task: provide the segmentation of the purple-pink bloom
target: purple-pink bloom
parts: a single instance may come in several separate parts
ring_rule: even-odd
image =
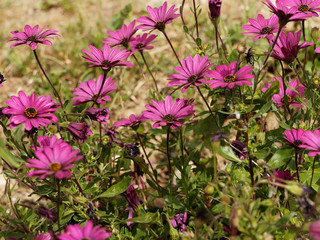
[[[317,129],[315,129],[314,132],[310,131],[311,130],[306,130],[304,133],[300,138],[300,139],[302,142],[301,146],[300,144],[299,146],[300,148],[304,148],[310,150],[311,150],[308,154],[309,157],[314,157],[318,155],[320,155],[320,131]]]
[[[24,30],[24,32],[14,31],[10,33],[14,35],[8,40],[11,41],[17,41],[9,47],[13,47],[24,44],[29,45],[34,51],[37,47],[38,42],[39,43],[51,46],[53,44],[46,38],[53,39],[53,37],[48,37],[51,35],[55,35],[60,36],[60,35],[56,33],[59,31],[55,30],[49,30],[43,31],[47,27],[41,28],[39,31],[39,25],[34,26],[33,28],[29,25],[25,25]]]
[[[309,232],[310,236],[317,240],[320,240],[320,221],[316,221],[318,222],[312,222],[309,226]]]
[[[284,133],[285,134],[284,139],[286,139],[287,143],[288,144],[296,149],[300,149],[300,145],[302,144],[301,137],[302,137],[304,133],[303,129],[299,128],[298,130],[294,129],[289,130],[285,130]]]
[[[135,127],[139,126],[141,122],[143,122],[148,119],[143,115],[137,115],[131,114],[129,117],[129,119],[123,118],[119,121],[115,122],[114,125],[116,127],[122,126],[129,127]]]
[[[147,10],[149,14],[150,17],[142,16],[136,21],[142,24],[138,26],[137,25],[137,29],[151,30],[150,32],[156,29],[161,30],[159,31],[164,31],[165,27],[165,25],[170,23],[176,18],[180,16],[180,14],[175,14],[175,13],[178,9],[179,8],[175,8],[175,5],[171,6],[169,10],[167,12],[167,2],[164,2],[164,4],[158,8],[152,8],[151,6],[147,6]]]
[[[308,47],[314,45],[314,43],[308,42],[299,43],[301,35],[301,31],[298,31],[298,32],[294,34],[290,31],[287,35],[282,31],[275,45],[272,54],[271,52],[271,57],[275,57],[274,58],[285,62],[289,64],[290,63],[294,61],[297,57],[298,53],[300,49]],[[274,40],[270,40],[270,44],[273,44]]]
[[[131,184],[126,191],[126,192],[123,193],[130,206],[133,208],[138,207],[140,204],[136,191],[134,187],[134,184]]]
[[[136,36],[130,43],[131,48],[130,48],[133,53],[137,51],[140,51],[147,50],[155,48],[149,44],[151,44],[155,43],[154,39],[158,36],[153,34],[148,36],[148,34],[146,33],[142,35],[142,37],[139,35]]]
[[[144,106],[149,110],[147,111],[143,111],[143,115],[147,118],[156,121],[153,125],[153,128],[158,128],[156,127],[168,125],[173,129],[176,129],[184,124],[180,120],[194,114],[193,104],[189,104],[188,100],[182,99],[177,99],[172,102],[172,98],[169,94],[164,101],[161,100],[157,102],[151,99],[152,105],[148,105]]]
[[[209,10],[209,16],[212,22],[216,20],[216,19],[220,17],[221,10],[221,6],[222,2],[221,0],[208,0]]]
[[[290,170],[289,170],[282,171],[284,170],[275,171],[274,169],[273,173],[273,177],[270,177],[269,180],[270,180],[277,183],[285,183],[285,181],[289,181],[294,180],[294,179],[296,175],[296,173],[295,172],[292,176]]]
[[[287,6],[291,7],[295,7],[300,14],[300,12],[302,13],[309,14],[307,15],[318,17],[319,15],[315,12],[319,12],[320,10],[320,0],[282,0],[282,3]]]
[[[108,145],[111,149],[113,142],[117,144],[118,146],[122,147],[125,145],[120,141],[116,140],[115,134],[116,134],[120,133],[116,130],[117,128],[117,126],[113,126],[109,128],[107,126],[104,130],[103,128],[103,133],[104,133],[109,137],[109,141]]]
[[[82,227],[78,224],[72,225],[68,225],[66,229],[66,232],[59,235],[59,240],[81,240],[85,239],[96,240],[102,240],[108,238],[112,237],[111,236],[110,232],[107,231],[107,229],[102,227],[98,225],[94,227],[92,221],[87,221],[87,223]]]
[[[50,209],[43,206],[40,206],[38,210],[38,214],[43,217],[49,221],[53,223],[57,221],[57,213],[55,211],[51,210]]]
[[[86,124],[88,123],[83,123],[71,122],[68,127],[69,132],[73,135],[73,137],[81,143],[85,142],[86,141],[88,136],[92,135],[92,131],[90,129],[90,125]]]
[[[102,40],[102,43],[110,45],[112,47],[119,45],[121,45],[127,48],[129,43],[132,39],[132,36],[136,33],[137,29],[135,27],[135,22],[137,21],[133,20],[128,26],[125,24],[122,25],[121,29],[119,29],[115,31],[107,31],[107,33],[112,37],[108,38],[105,38],[103,42]]]
[[[242,86],[243,84],[252,85],[252,82],[248,79],[251,79],[255,77],[253,74],[249,74],[253,69],[254,68],[247,65],[241,68],[237,71],[236,72],[236,67],[237,63],[236,62],[232,62],[228,65],[218,65],[215,70],[211,71],[207,76],[214,79],[206,81],[207,84],[211,84],[209,88],[227,87],[231,89],[236,85]]]
[[[97,121],[103,124],[104,126],[106,123],[106,119],[107,121],[110,117],[109,113],[109,109],[105,108],[97,108],[89,107],[91,108],[87,108],[85,111],[86,116],[91,120]]]
[[[179,73],[177,74],[171,74],[169,77],[170,83],[169,81],[168,86],[185,86],[180,90],[183,92],[192,85],[199,86],[204,82],[206,81],[205,77],[209,77],[209,74],[213,73],[213,70],[209,70],[214,64],[209,62],[210,61],[207,56],[200,58],[200,54],[196,54],[194,58],[193,59],[190,55],[185,59],[181,61],[182,67],[178,66],[174,69]]]
[[[46,234],[44,233],[40,233],[42,234],[37,235],[39,234],[36,234],[34,240],[51,240],[52,238],[51,239],[51,234],[50,233]]]
[[[243,34],[251,34],[247,37],[254,37],[253,41],[256,41],[261,38],[265,38],[270,39],[268,40],[274,39],[274,33],[277,33],[279,29],[279,25],[278,18],[274,13],[269,19],[265,19],[263,15],[258,13],[257,20],[250,18],[249,19],[249,23],[251,24],[245,25],[241,28],[249,32],[243,32]]]
[[[51,101],[51,96],[46,97],[44,96],[36,97],[36,94],[32,94],[31,96],[27,96],[23,91],[18,92],[19,97],[13,96],[12,95],[11,99],[4,102],[10,107],[5,108],[2,112],[6,114],[11,114],[10,119],[11,125],[10,123],[10,128],[14,128],[23,123],[25,123],[25,129],[28,131],[34,128],[39,128],[39,125],[46,127],[49,124],[53,122],[57,122],[57,117],[51,112],[55,112],[57,107],[56,103],[53,101]]]
[[[0,73],[0,87],[4,86],[1,84],[5,81],[6,81],[3,75]]]
[[[56,145],[61,145],[65,146],[70,145],[66,142],[64,142],[62,138],[57,140],[56,136],[54,135],[49,138],[48,136],[40,136],[37,138],[38,144],[39,142],[40,147],[31,146],[31,149],[35,150],[42,149],[45,147],[49,147],[53,148],[55,144]]]
[[[82,56],[87,62],[91,63],[90,67],[100,67],[104,70],[109,70],[114,67],[117,66],[133,66],[132,62],[127,61],[123,61],[132,54],[125,49],[121,50],[119,50],[120,46],[116,46],[112,50],[108,44],[105,44],[102,50],[90,45],[89,46],[90,51],[83,49],[82,48],[82,52],[86,55]]]
[[[173,217],[175,218],[170,219],[171,224],[173,228],[175,228],[180,232],[186,232],[187,230],[187,220],[188,216],[186,211],[184,214],[180,213],[181,214],[177,214]]]
[[[110,94],[115,91],[116,91],[117,87],[117,86],[113,84],[117,81],[115,79],[113,82],[111,77],[106,78],[104,82],[103,86],[102,86],[103,80],[103,76],[101,73],[96,82],[94,79],[90,79],[87,81],[83,83],[79,83],[80,88],[76,88],[74,92],[72,93],[77,96],[72,98],[72,100],[76,100],[76,102],[72,104],[74,106],[83,104],[89,102],[93,101],[92,102],[104,105],[106,104],[106,101],[110,101],[111,99],[109,95]],[[99,92],[101,88],[101,92],[99,93]],[[98,100],[97,97],[99,94]]]

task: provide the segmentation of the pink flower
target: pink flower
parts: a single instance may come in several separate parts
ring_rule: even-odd
[[[256,37],[252,40],[255,41],[261,38],[274,39],[274,37],[273,33],[277,33],[279,28],[278,18],[274,13],[269,19],[265,19],[263,15],[258,13],[257,20],[250,18],[249,19],[250,24],[249,25],[245,25],[241,28],[249,32],[243,32],[243,34],[252,34],[247,37]]]
[[[68,170],[75,166],[72,163],[81,159],[82,159],[82,156],[77,156],[80,150],[72,150],[72,148],[69,144],[63,143],[58,144],[54,144],[53,147],[46,146],[41,149],[38,148],[35,152],[37,159],[28,159],[29,164],[26,165],[26,167],[31,168],[36,168],[32,171],[27,174],[28,178],[29,177],[39,176],[40,179],[43,179],[50,175],[54,175],[58,179],[66,178],[70,178],[71,174]]]
[[[82,52],[86,55],[82,56],[87,62],[91,63],[90,67],[100,67],[104,70],[109,70],[114,67],[117,66],[133,66],[132,62],[127,61],[123,61],[132,54],[125,49],[119,51],[120,46],[114,47],[112,50],[109,45],[105,44],[103,48],[103,50],[95,48],[94,46],[90,45],[89,46],[90,51],[83,49]]]
[[[156,127],[168,125],[173,129],[176,129],[184,124],[180,120],[194,114],[193,105],[188,103],[188,101],[184,99],[177,99],[172,102],[172,98],[169,94],[164,101],[161,100],[157,102],[151,99],[152,105],[148,105],[144,106],[149,110],[147,111],[143,111],[143,115],[147,118],[157,122],[153,124],[153,128],[158,128]]]
[[[299,128],[298,130],[294,129],[290,130],[285,130],[284,133],[285,134],[284,139],[286,139],[288,144],[295,148],[296,149],[300,149],[300,145],[302,144],[301,137],[302,137],[304,133],[303,129]]]
[[[188,216],[186,211],[184,214],[180,213],[175,215],[174,218],[170,219],[171,224],[173,228],[175,228],[180,232],[186,232],[187,230],[187,220]]]
[[[48,40],[46,40],[46,38],[53,39],[53,37],[49,37],[47,36],[54,35],[60,36],[60,35],[56,33],[59,31],[55,30],[47,30],[43,32],[43,30],[47,27],[41,28],[39,31],[39,27],[37,24],[36,26],[32,28],[31,26],[25,24],[24,31],[25,32],[13,31],[10,33],[14,35],[8,40],[11,41],[17,41],[9,47],[13,47],[24,44],[29,45],[34,51],[37,47],[38,42],[39,43],[51,46],[53,44]]]
[[[169,81],[168,86],[185,86],[180,90],[183,92],[192,85],[199,86],[204,82],[206,81],[205,77],[209,77],[210,73],[212,73],[215,71],[209,70],[212,65],[213,67],[213,63],[210,63],[210,61],[207,56],[200,58],[200,54],[196,54],[198,55],[195,55],[194,59],[190,56],[189,56],[184,60],[181,61],[182,67],[178,66],[174,69],[179,73],[177,74],[171,74],[169,77],[170,83]]]
[[[241,86],[245,84],[250,85],[252,85],[252,82],[247,79],[251,79],[255,77],[253,74],[249,74],[253,69],[253,67],[248,66],[248,65],[241,68],[237,71],[236,70],[236,62],[232,62],[228,65],[218,65],[214,71],[210,72],[211,73],[207,75],[214,80],[210,80],[205,83],[211,84],[209,88],[227,87],[230,89],[237,85]]]
[[[212,21],[213,21],[220,17],[221,10],[221,6],[222,2],[221,0],[208,0],[209,8],[209,16],[211,20]]]
[[[126,191],[126,192],[123,193],[130,206],[130,207],[134,208],[139,206],[140,204],[136,191],[134,187],[134,184],[131,184]]]
[[[294,7],[296,8],[298,13],[304,13],[310,15],[308,16],[313,16],[318,17],[319,15],[315,12],[319,12],[320,10],[320,0],[282,0],[283,4],[290,7]]]
[[[69,132],[73,135],[73,137],[81,143],[85,142],[86,141],[88,136],[92,135],[92,130],[91,132],[90,127],[87,123],[83,123],[71,122],[68,127]]]
[[[289,170],[282,171],[284,170],[275,171],[274,169],[273,174],[273,178],[270,177],[269,180],[279,183],[285,183],[285,181],[289,181],[294,180],[294,179],[296,175],[296,173],[295,172],[292,176],[290,170]]]
[[[105,38],[103,42],[102,40],[102,43],[108,44],[112,47],[119,45],[122,45],[127,48],[128,47],[128,43],[132,40],[132,36],[136,33],[137,29],[133,26],[135,26],[135,21],[134,19],[128,26],[124,24],[122,25],[121,29],[114,31],[107,31],[107,33],[112,37],[108,38]]]
[[[86,116],[91,120],[89,121],[93,120],[97,121],[103,124],[104,126],[106,123],[106,119],[107,121],[110,117],[109,113],[109,109],[105,108],[97,108],[89,107],[91,108],[87,108],[85,111]]]
[[[292,62],[297,58],[298,52],[300,49],[308,47],[314,45],[313,43],[309,42],[307,42],[299,43],[301,35],[301,31],[298,31],[298,32],[294,34],[291,32],[287,33],[289,34],[287,35],[283,32],[281,32],[279,38],[275,44],[273,52],[271,53],[271,57],[273,57],[276,59],[281,60],[289,64],[290,63]],[[273,44],[273,40],[270,40],[270,44]]]
[[[314,132],[310,131],[311,130],[306,130],[300,139],[302,142],[302,144],[298,147],[302,148],[306,148],[305,149],[311,150],[308,154],[308,156],[313,157],[319,155],[320,155],[320,131],[317,129],[315,129]]]
[[[180,14],[175,14],[175,13],[178,9],[179,8],[175,8],[175,5],[171,6],[169,10],[167,12],[167,2],[164,2],[164,4],[158,8],[153,8],[150,6],[146,7],[150,17],[141,16],[137,21],[138,22],[142,24],[136,27],[139,29],[151,30],[150,32],[156,29],[161,30],[159,31],[164,31],[165,27],[165,25],[170,23],[176,18],[180,16]]]
[[[101,240],[112,237],[111,236],[111,234],[106,229],[99,226],[99,225],[94,227],[92,221],[87,221],[87,222],[84,227],[82,227],[78,224],[72,225],[68,225],[66,229],[66,232],[59,235],[59,240],[81,240],[85,239],[96,240]]]
[[[52,238],[51,239],[51,234],[50,233],[46,234],[44,233],[40,233],[42,234],[37,235],[39,234],[36,234],[34,240],[51,240]]]
[[[309,227],[309,232],[310,236],[317,240],[320,240],[320,221],[316,221],[318,222],[312,222]]]
[[[19,97],[13,96],[12,95],[11,100],[4,101],[9,107],[3,109],[3,113],[8,114],[12,114],[10,118],[10,128],[14,128],[24,122],[25,124],[25,129],[28,131],[33,128],[39,128],[39,124],[40,125],[45,127],[52,122],[57,122],[57,118],[52,112],[56,111],[57,106],[55,102],[51,101],[51,96],[46,97],[42,96],[36,98],[36,94],[32,94],[31,96],[28,96],[22,91],[19,92]]]
[[[54,135],[50,138],[47,136],[40,136],[37,138],[38,144],[39,142],[40,147],[31,146],[31,149],[36,150],[43,149],[45,147],[49,147],[53,148],[56,145],[61,145],[65,146],[70,145],[66,142],[64,142],[62,138],[57,140],[55,135]]]
[[[116,127],[122,126],[129,127],[135,127],[139,126],[141,122],[143,122],[148,119],[143,115],[137,115],[131,114],[129,117],[129,119],[123,118],[119,121],[115,122],[114,125]]]
[[[142,35],[142,37],[139,36],[141,35],[138,35],[130,42],[131,50],[133,53],[137,51],[141,51],[145,50],[152,49],[155,47],[149,45],[152,44],[155,42],[154,40],[157,36],[153,34],[148,36],[148,34],[146,33]]]
[[[73,94],[78,96],[72,98],[72,100],[76,100],[76,102],[72,104],[75,106],[80,105],[91,101],[100,104],[105,105],[106,101],[110,101],[111,99],[109,95],[110,94],[115,91],[116,91],[117,87],[117,86],[113,84],[117,81],[115,79],[113,82],[111,77],[106,78],[100,94],[99,93],[101,86],[103,82],[103,75],[100,75],[96,81],[92,79],[90,79],[87,81],[83,83],[79,83],[80,88],[76,88]],[[99,98],[97,100],[97,98],[98,93],[99,94]]]

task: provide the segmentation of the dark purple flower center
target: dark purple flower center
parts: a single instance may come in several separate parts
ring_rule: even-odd
[[[165,25],[163,21],[162,20],[158,20],[155,25],[155,29],[156,28],[160,30],[162,30],[163,29]]]
[[[124,37],[126,38],[124,38],[121,40],[121,44],[127,44],[128,42],[128,38]]]
[[[101,62],[101,66],[102,65],[105,67],[109,67],[110,69],[111,65],[111,62],[109,60],[105,60]]]
[[[24,112],[25,116],[27,116],[29,118],[35,118],[37,116],[37,112],[35,108],[33,107],[28,107],[30,108],[26,108]]]
[[[169,114],[168,114],[164,116],[163,119],[166,123],[167,122],[175,121],[175,119],[173,115]]]
[[[37,40],[37,36],[30,36],[25,40],[27,41],[36,42]]]
[[[135,48],[138,49],[142,49],[145,45],[143,43],[139,43],[137,44],[136,44]]]
[[[291,96],[287,95],[287,101],[289,104],[292,103],[293,100]],[[281,100],[282,103],[286,102],[285,101],[285,97],[282,97]]]
[[[91,238],[87,237],[83,238],[80,240],[91,240]]]
[[[294,140],[293,144],[297,146],[301,145],[302,143],[303,142],[297,139],[295,140]]]
[[[188,79],[188,80],[189,83],[193,83],[197,81],[198,79],[199,78],[195,75],[191,75]]]
[[[232,74],[228,74],[228,75],[224,77],[224,82],[231,83],[236,81],[236,77]]]
[[[56,163],[51,163],[49,167],[50,170],[56,172],[60,170],[61,168],[61,167],[60,163],[58,163],[54,162]]]
[[[271,32],[271,28],[268,26],[263,28],[262,28],[260,32],[262,34],[269,34]]]
[[[298,7],[299,11],[305,12],[310,10],[310,6],[306,4],[303,4]]]
[[[134,126],[140,124],[140,121],[139,120],[135,120],[129,123],[131,124],[129,125]]]

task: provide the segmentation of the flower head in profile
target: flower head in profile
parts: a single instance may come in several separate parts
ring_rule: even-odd
[[[143,115],[147,118],[156,121],[153,125],[153,128],[158,128],[156,127],[168,125],[173,129],[176,129],[184,124],[178,120],[184,119],[190,115],[194,115],[193,105],[188,103],[188,101],[184,99],[177,99],[172,102],[172,98],[169,94],[164,101],[161,100],[157,102],[151,99],[152,105],[148,105],[144,106],[149,110],[147,111],[143,111]]]
[[[132,39],[132,36],[136,33],[137,29],[135,27],[135,22],[137,21],[133,20],[128,26],[125,24],[122,25],[121,29],[119,29],[115,31],[107,31],[107,33],[112,37],[108,38],[105,38],[103,42],[102,40],[102,43],[110,45],[112,47],[119,45],[121,45],[127,48],[129,43]]]
[[[26,165],[26,167],[35,169],[27,174],[28,178],[29,177],[39,176],[40,179],[43,179],[50,175],[55,175],[53,176],[59,179],[66,178],[70,178],[72,174],[68,171],[74,167],[73,162],[80,160],[83,156],[78,156],[79,150],[72,150],[72,148],[69,144],[63,143],[58,144],[54,144],[53,147],[47,146],[37,149],[35,152],[36,159],[28,159],[29,164]]]
[[[178,9],[179,8],[175,8],[175,5],[171,6],[167,12],[167,2],[164,2],[164,4],[158,8],[153,8],[150,6],[146,7],[150,17],[142,16],[136,21],[142,24],[138,26],[137,25],[137,29],[151,30],[152,31],[156,29],[161,30],[159,31],[164,31],[165,27],[165,25],[170,23],[176,18],[180,16],[180,14],[175,14],[175,13]]]
[[[317,240],[320,240],[320,221],[316,221],[318,222],[312,222],[309,226],[309,232],[310,236]]]
[[[149,44],[153,44],[155,42],[154,40],[157,36],[153,34],[148,36],[148,34],[146,33],[142,35],[143,36],[137,35],[130,43],[131,48],[130,48],[133,53],[137,51],[140,51],[147,50],[155,48]]]
[[[209,16],[211,21],[213,22],[220,17],[222,1],[220,0],[208,0],[209,10]]]
[[[72,93],[77,96],[72,98],[72,100],[76,100],[76,102],[72,104],[75,106],[80,105],[88,102],[92,102],[100,104],[105,105],[107,101],[111,100],[109,94],[117,90],[117,86],[113,84],[117,81],[115,79],[113,82],[111,77],[106,78],[102,87],[103,80],[103,76],[101,73],[96,82],[94,79],[90,79],[87,81],[83,83],[79,83],[80,87],[75,89],[76,90]],[[101,88],[101,93],[100,91]]]
[[[297,57],[298,53],[300,49],[308,47],[314,45],[313,43],[309,42],[307,42],[299,43],[301,35],[301,31],[298,31],[298,32],[294,34],[290,31],[287,35],[283,32],[281,32],[279,38],[276,43],[274,47],[272,54],[271,52],[271,57],[275,57],[274,58],[285,62],[289,64],[290,63],[294,61]],[[273,40],[271,40],[269,44],[273,44]]]
[[[269,19],[265,19],[263,15],[258,13],[257,20],[250,18],[249,19],[249,23],[251,24],[245,25],[241,28],[246,31],[248,32],[243,32],[243,34],[251,34],[247,36],[249,37],[254,37],[253,41],[256,41],[261,38],[274,39],[274,33],[278,33],[279,25],[278,18],[274,13]]]
[[[132,62],[127,61],[123,61],[132,54],[125,49],[121,50],[119,50],[120,46],[116,46],[112,50],[108,44],[105,44],[102,50],[90,45],[89,46],[90,51],[83,49],[82,52],[86,55],[82,56],[85,60],[86,61],[90,63],[89,67],[100,67],[104,70],[111,70],[113,67],[118,66],[133,66]]]
[[[111,236],[111,234],[104,228],[98,225],[97,226],[93,226],[93,222],[91,221],[87,221],[87,223],[82,227],[78,224],[72,225],[68,225],[65,232],[59,235],[59,240],[90,240],[101,240],[112,237]]]
[[[302,144],[298,147],[302,148],[306,148],[305,149],[311,150],[308,154],[308,156],[313,157],[320,155],[320,131],[317,129],[315,129],[314,132],[310,131],[311,130],[306,130],[302,136],[301,135],[300,139],[302,142]]]
[[[288,144],[293,147],[297,150],[300,149],[300,145],[302,144],[301,137],[304,133],[303,129],[299,128],[298,130],[294,129],[289,130],[285,130],[284,133],[285,134],[284,139],[286,139],[287,143]]]
[[[176,229],[180,232],[186,232],[187,230],[187,221],[188,217],[187,212],[183,213],[177,214],[173,217],[175,218],[170,219],[170,220],[172,227]]]
[[[130,206],[130,207],[134,208],[140,205],[140,204],[136,191],[134,187],[134,184],[131,184],[126,191],[126,192],[123,193]]]
[[[204,82],[207,80],[204,78],[210,76],[208,75],[214,71],[208,69],[214,65],[210,61],[207,56],[205,56],[201,58],[199,54],[196,54],[194,58],[193,59],[190,55],[185,59],[181,61],[182,67],[178,66],[174,69],[179,73],[177,74],[171,74],[169,77],[170,83],[169,81],[168,86],[182,86],[184,87],[180,90],[183,92],[192,85],[199,86]]]
[[[90,107],[85,110],[86,117],[87,117],[91,120],[89,121],[93,120],[102,123],[104,126],[106,123],[106,119],[107,121],[110,117],[109,113],[109,109],[105,108],[96,108]]]
[[[92,135],[92,130],[91,132],[90,127],[87,123],[83,123],[71,122],[68,127],[69,132],[73,135],[73,137],[81,143],[85,142],[86,141],[88,136]]]
[[[294,180],[294,179],[296,175],[296,173],[295,172],[292,176],[290,170],[280,170],[278,171],[274,170],[273,173],[273,178],[270,177],[269,179],[272,181],[279,183],[285,183],[285,181],[289,181]]]
[[[57,107],[56,103],[53,101],[51,101],[51,96],[46,97],[44,96],[36,97],[36,94],[32,94],[31,96],[27,96],[23,91],[19,91],[18,97],[12,95],[11,99],[4,102],[9,106],[3,110],[3,114],[11,114],[10,119],[9,119],[11,123],[9,128],[14,128],[23,123],[25,123],[25,129],[28,131],[34,128],[39,128],[40,125],[45,127],[49,124],[53,122],[57,122],[57,117],[51,112],[55,112]]]
[[[206,81],[206,83],[211,84],[210,87],[211,88],[226,87],[230,89],[231,89],[236,85],[237,85],[241,86],[245,84],[248,85],[252,85],[252,81],[248,80],[254,78],[254,75],[249,73],[253,70],[253,67],[248,66],[248,65],[241,68],[237,71],[236,70],[236,62],[232,62],[228,65],[217,65],[216,70],[212,71],[208,75],[208,77],[212,78],[214,80],[210,80]]]
[[[17,42],[13,44],[9,47],[13,47],[24,44],[29,45],[34,51],[37,47],[38,42],[39,43],[51,46],[52,44],[47,38],[52,39],[54,38],[49,36],[54,35],[60,36],[57,32],[59,31],[55,30],[49,30],[43,31],[47,27],[41,28],[39,31],[39,26],[37,25],[32,28],[30,25],[25,25],[24,30],[24,32],[14,31],[10,32],[13,36],[9,39],[9,41],[13,41]]]
[[[131,114],[128,119],[124,118],[121,119],[121,121],[118,121],[114,123],[114,126],[117,127],[121,126],[130,127],[137,127],[143,122],[148,119],[143,115],[137,115]]]
[[[318,17],[319,15],[316,13],[320,11],[320,1],[318,0],[282,0],[282,3],[287,6],[296,8],[298,13],[302,13],[312,16]]]

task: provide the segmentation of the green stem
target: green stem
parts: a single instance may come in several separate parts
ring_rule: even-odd
[[[197,11],[196,7],[195,0],[193,0],[194,15],[196,28],[197,38],[199,38],[199,33],[198,24],[197,15]]]
[[[59,234],[60,232],[61,227],[60,224],[60,204],[61,194],[60,185],[60,181],[61,180],[57,179],[57,189],[58,193],[57,208],[57,213],[58,229]]]
[[[312,183],[314,174],[315,163],[318,158],[318,156],[315,156],[314,159],[312,169],[312,174],[309,187],[311,188],[312,187]]]
[[[181,67],[182,67],[182,65],[176,52],[172,44],[165,31],[162,31],[171,48],[175,56]]]
[[[144,153],[144,155],[145,155],[148,162],[153,173],[154,173],[154,169],[148,156],[148,154],[147,154],[140,135],[137,131],[136,133],[137,137],[141,147]]]
[[[145,64],[149,73],[151,76],[153,80],[156,91],[158,95],[159,96],[160,96],[158,88],[157,83],[150,69],[144,56],[143,51],[140,51],[140,53]]]
[[[101,93],[106,80],[106,77],[108,73],[111,69],[111,68],[107,70],[103,70],[103,80],[98,93],[95,99],[93,99],[93,103],[91,107],[93,107],[95,103],[96,103],[99,108],[100,103],[99,105],[97,102],[97,101],[99,98]]]
[[[295,159],[296,171],[298,182],[300,182],[299,172],[298,165],[298,154],[296,150],[295,155]]]

